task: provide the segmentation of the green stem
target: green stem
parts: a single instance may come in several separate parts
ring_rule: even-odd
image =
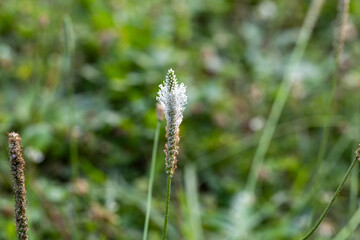
[[[73,82],[71,65],[72,63],[72,57],[74,52],[75,46],[75,40],[71,17],[66,14],[63,18],[64,45],[64,56],[63,63],[62,76],[65,81],[67,86],[66,90],[68,97],[68,105],[69,123],[68,128],[70,139],[70,159],[72,171],[72,177],[74,181],[77,177],[78,179],[79,168],[78,145],[76,137],[74,135],[74,130],[76,123],[75,95],[74,82]]]
[[[65,83],[66,88],[65,89],[68,99],[68,123],[69,145],[70,158],[71,170],[71,176],[74,184],[79,175],[79,167],[78,146],[77,139],[74,133],[74,129],[76,125],[75,93],[72,71],[72,59],[75,47],[75,41],[74,32],[73,28],[72,21],[69,15],[65,15],[63,18],[63,24],[64,50],[62,72],[62,78]],[[77,202],[73,194],[70,205],[70,210],[72,217],[72,225],[71,223],[73,239],[78,240],[80,239],[79,232],[77,227],[78,219],[75,213],[78,206]]]
[[[172,177],[168,176],[167,185],[167,195],[166,204],[165,217],[164,221],[163,236],[163,240],[166,240],[167,230],[168,219],[169,211],[170,196],[171,192],[171,178]]]
[[[153,186],[155,171],[156,160],[158,145],[159,135],[160,131],[161,121],[157,121],[157,124],[155,132],[153,148],[152,153],[151,165],[149,181],[148,189],[147,204],[146,214],[144,227],[143,240],[147,240],[148,229],[150,214],[151,206],[152,194]]]
[[[302,239],[303,240],[308,239],[315,231],[321,223],[327,214],[330,208],[336,199],[343,187],[352,170],[358,161],[358,160],[356,157],[351,164],[344,177],[337,189],[332,198],[324,210],[320,217],[316,223],[312,228]]]

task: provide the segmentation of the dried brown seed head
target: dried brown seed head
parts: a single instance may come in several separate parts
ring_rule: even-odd
[[[15,199],[15,215],[16,227],[19,240],[28,240],[27,232],[28,230],[27,224],[26,209],[26,198],[25,175],[25,162],[22,155],[22,151],[20,143],[21,143],[21,139],[18,133],[12,132],[8,134],[9,150],[9,155],[11,170],[13,177],[13,188]]]

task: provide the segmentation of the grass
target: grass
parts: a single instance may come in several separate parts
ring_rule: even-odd
[[[139,1],[100,1],[96,0],[39,2],[36,6],[29,0],[19,0],[15,2],[5,1],[0,6],[0,131],[4,133],[15,130],[21,133],[29,176],[27,180],[29,207],[30,239],[136,239],[163,240],[164,218],[167,218],[167,239],[302,239],[341,182],[344,190],[333,199],[323,215],[325,224],[312,234],[313,239],[355,239],[359,235],[358,198],[358,166],[351,173],[349,185],[341,181],[350,163],[354,143],[359,140],[358,93],[360,88],[358,62],[360,45],[356,26],[360,23],[359,3],[352,1],[349,6],[350,22],[335,20],[335,14],[346,10],[329,1],[303,1],[269,0],[169,2],[150,0],[144,4]],[[155,146],[164,144],[164,138],[156,140],[159,129],[154,108],[155,95],[168,67],[176,68],[178,77],[188,86],[189,101],[181,127],[178,168],[171,181],[171,189],[166,189],[163,164],[155,164],[156,155]],[[13,201],[9,163],[0,160],[0,240],[16,239],[16,230],[13,217]],[[0,134],[0,156],[7,160],[6,134]],[[339,39],[334,41],[333,28],[341,23]]]
[[[63,67],[62,73],[63,77],[66,82],[67,87],[68,105],[69,130],[70,146],[70,158],[72,169],[72,173],[73,181],[79,177],[79,162],[77,146],[77,140],[75,135],[76,119],[76,114],[74,94],[74,83],[72,80],[72,59],[73,53],[75,49],[75,39],[74,32],[71,19],[67,14],[63,19],[64,46]]]
[[[191,233],[191,239],[196,239],[200,240],[204,239],[204,236],[202,228],[202,222],[201,217],[202,213],[199,200],[198,186],[197,173],[196,165],[190,164],[185,166],[184,171],[184,178],[186,197],[186,201],[188,208]]]
[[[143,240],[146,240],[148,235],[148,229],[150,216],[151,206],[152,195],[154,178],[155,176],[155,168],[156,160],[158,145],[159,136],[161,124],[161,120],[158,120],[157,123],[155,131],[154,139],[154,143],[152,153],[151,163],[149,180],[148,191],[147,204],[145,220],[143,238]]]

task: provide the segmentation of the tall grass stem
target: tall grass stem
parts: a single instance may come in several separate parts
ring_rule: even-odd
[[[151,164],[149,181],[148,188],[147,205],[145,221],[144,227],[143,240],[147,239],[148,232],[148,228],[150,215],[152,196],[153,184],[154,180],[155,172],[156,159],[158,146],[159,134],[160,132],[161,122],[162,121],[158,120],[155,132],[153,147],[152,154]]]
[[[187,164],[184,169],[184,179],[186,196],[186,200],[189,210],[189,219],[193,239],[200,240],[204,239],[203,233],[201,225],[201,210],[199,202],[199,198],[198,185],[196,164]]]
[[[65,49],[63,64],[63,77],[66,82],[67,86],[67,90],[69,109],[69,124],[70,150],[70,161],[71,163],[72,177],[74,181],[79,175],[79,165],[77,145],[77,140],[74,131],[76,123],[75,95],[74,84],[72,80],[71,67],[72,62],[72,58],[75,47],[75,39],[73,27],[71,18],[67,14],[63,18],[64,45],[64,51]]]
[[[77,138],[75,134],[76,119],[75,96],[75,88],[72,73],[72,59],[75,48],[75,35],[71,18],[68,14],[63,17],[63,27],[64,49],[63,64],[62,73],[62,77],[65,82],[66,87],[65,92],[68,98],[68,125],[69,147],[69,155],[71,167],[71,177],[74,184],[79,175],[79,166],[78,147]],[[78,220],[76,214],[75,215],[77,201],[73,195],[72,199],[70,213],[72,216],[73,225],[71,223],[72,229],[71,229],[74,240],[80,240],[80,235],[76,224]]]

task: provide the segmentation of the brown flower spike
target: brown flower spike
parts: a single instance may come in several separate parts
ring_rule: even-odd
[[[15,199],[15,217],[17,233],[19,240],[28,240],[27,232],[28,230],[27,224],[26,209],[26,199],[25,176],[25,162],[22,156],[21,141],[19,134],[13,132],[8,134],[9,148],[9,155],[11,170],[13,177],[13,183],[14,183],[13,187]]]

